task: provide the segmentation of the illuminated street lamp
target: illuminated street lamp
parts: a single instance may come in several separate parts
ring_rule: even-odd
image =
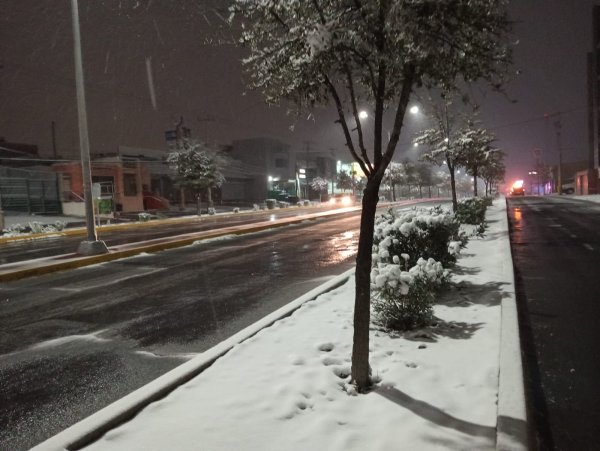
[[[417,105],[413,105],[409,110],[410,113],[414,115],[418,114],[419,112],[420,111],[418,106]]]

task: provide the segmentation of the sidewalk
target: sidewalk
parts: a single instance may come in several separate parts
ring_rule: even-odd
[[[526,450],[526,422],[512,266],[504,200],[498,200],[488,211],[489,228],[484,239],[470,241],[454,272],[454,287],[435,307],[439,325],[413,333],[393,335],[372,328],[370,362],[377,385],[368,395],[355,395],[349,381],[354,287],[352,271],[339,276],[163,376],[34,448],[47,451],[85,447],[92,450],[261,450],[387,450],[394,449],[437,450],[460,449],[494,450]]]

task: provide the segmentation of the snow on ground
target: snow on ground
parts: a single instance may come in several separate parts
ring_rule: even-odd
[[[600,203],[600,194],[595,194],[593,195],[580,195],[574,196],[575,199],[579,199],[586,200],[591,202]]]
[[[455,285],[434,309],[440,325],[416,333],[393,336],[375,328],[371,330],[370,363],[377,382],[375,389],[366,395],[353,395],[349,383],[354,289],[354,279],[306,304],[292,314],[238,345],[202,373],[161,400],[152,404],[130,421],[113,430],[86,450],[163,450],[167,449],[220,451],[231,450],[320,450],[337,451],[364,450],[406,450],[495,449],[500,341],[500,301],[513,289],[504,265],[510,265],[504,201],[500,199],[488,212],[489,227],[485,239],[473,239],[463,252],[453,278]]]

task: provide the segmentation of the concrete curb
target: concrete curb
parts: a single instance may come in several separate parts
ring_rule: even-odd
[[[501,326],[500,349],[499,376],[496,451],[528,451],[528,431],[521,352],[513,265],[509,238],[505,241],[507,255],[511,256],[510,261],[503,263],[503,270],[506,280],[510,280],[512,296],[506,297],[501,301]],[[508,234],[508,221],[506,200],[504,200],[503,230]]]
[[[187,382],[209,367],[219,358],[224,355],[234,347],[279,320],[290,315],[305,303],[314,300],[319,296],[340,286],[355,272],[353,268],[319,286],[237,333],[210,349],[124,397],[34,447],[31,451],[71,451],[83,448],[99,438],[108,431],[132,418],[144,408],[153,402],[164,397],[181,385]]]

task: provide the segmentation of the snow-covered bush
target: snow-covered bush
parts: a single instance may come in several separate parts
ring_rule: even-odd
[[[140,222],[146,222],[151,220],[152,218],[150,214],[143,212],[138,214],[138,218]]]
[[[479,225],[485,223],[485,215],[487,207],[491,205],[491,198],[483,198],[476,197],[468,199],[462,201],[457,204],[457,209],[455,215],[459,222],[464,224]]]
[[[239,207],[234,207],[233,209],[233,213],[239,213],[240,211]]]
[[[211,207],[209,207],[208,210],[208,214],[211,215],[215,215],[216,213],[216,212],[215,208]]]
[[[408,255],[408,267],[415,265],[419,258],[432,258],[447,267],[455,263],[458,252],[466,244],[467,238],[460,230],[460,224],[452,213],[440,207],[435,207],[430,209],[413,209],[409,211],[399,212],[391,209],[376,219],[374,234],[373,257],[373,267],[380,263],[392,263],[393,256]],[[451,243],[460,243],[457,246],[453,244],[450,248]]]
[[[253,204],[253,211],[260,211],[261,209],[259,205],[257,204]]]
[[[433,317],[433,306],[435,295],[447,282],[449,278],[448,271],[444,269],[440,263],[431,258],[427,260],[419,258],[416,265],[405,271],[401,268],[407,267],[408,255],[405,254],[401,256],[394,255],[391,263],[384,263],[380,262],[372,269],[371,278],[372,305],[375,314],[374,320],[387,328],[397,330],[408,330],[429,325]]]
[[[61,220],[57,220],[56,222],[55,220],[54,226],[57,231],[63,231],[66,226],[66,222]]]
[[[9,226],[2,230],[2,234],[8,236],[15,236],[20,235],[26,233],[26,227],[22,225],[17,223]]]
[[[42,223],[35,221],[31,222],[29,222],[29,227],[31,231],[31,233],[36,234],[43,233],[43,230],[44,226]]]

